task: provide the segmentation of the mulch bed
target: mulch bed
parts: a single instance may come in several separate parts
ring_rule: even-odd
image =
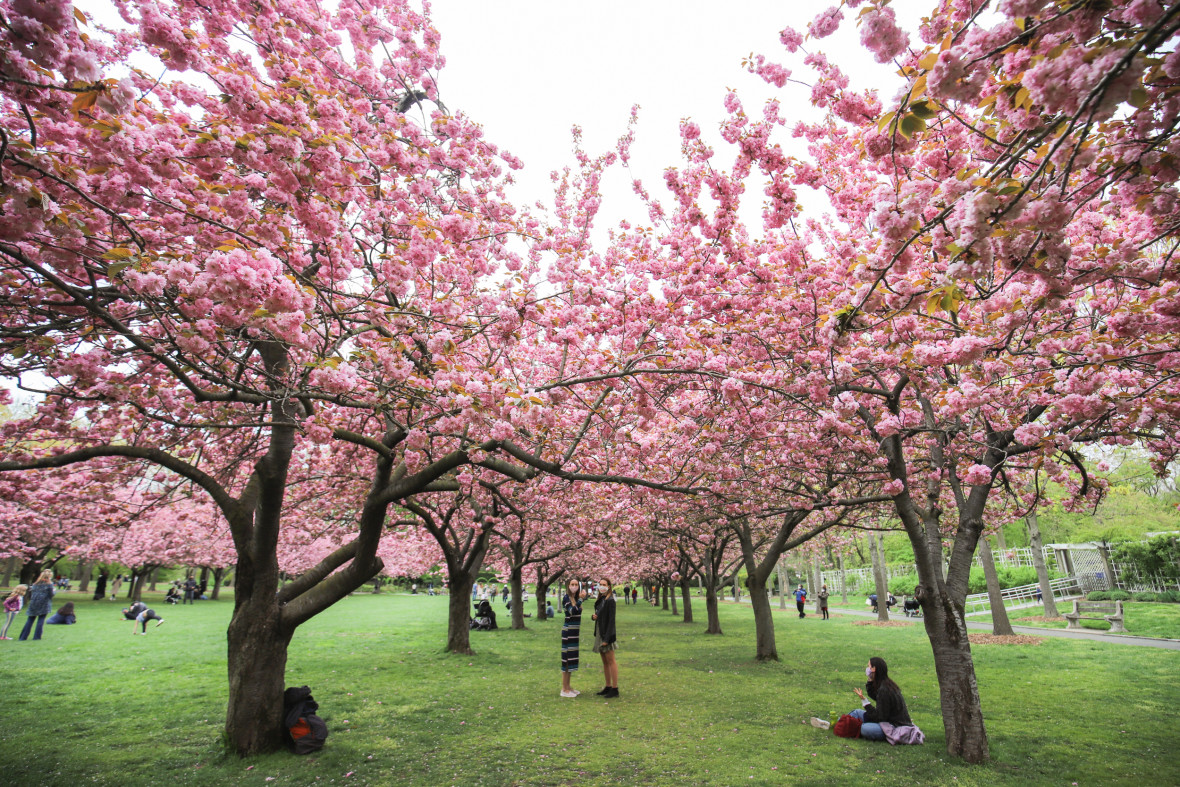
[[[996,645],[1040,645],[1045,639],[1040,637],[1025,635],[999,635],[973,632],[968,634],[971,645],[995,644]]]

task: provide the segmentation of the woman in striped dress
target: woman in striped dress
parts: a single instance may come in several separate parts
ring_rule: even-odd
[[[581,588],[580,582],[574,578],[568,582],[566,594],[562,598],[562,605],[565,616],[561,632],[561,655],[562,689],[560,696],[568,698],[576,697],[580,693],[572,688],[570,683],[572,672],[577,670],[579,665],[579,644],[582,603],[587,594]]]

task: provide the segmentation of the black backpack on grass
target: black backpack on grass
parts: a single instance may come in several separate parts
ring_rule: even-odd
[[[319,708],[312,696],[309,686],[287,688],[284,694],[284,723],[287,733],[288,745],[295,754],[307,754],[322,749],[329,733],[325,721],[314,713]]]

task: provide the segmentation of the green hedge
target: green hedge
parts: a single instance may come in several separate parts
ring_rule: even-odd
[[[1149,592],[1137,592],[1133,594],[1120,590],[1113,591],[1092,591],[1087,594],[1086,599],[1092,601],[1128,601],[1132,600],[1137,601],[1167,603],[1180,603],[1180,591],[1165,591],[1157,593]]]

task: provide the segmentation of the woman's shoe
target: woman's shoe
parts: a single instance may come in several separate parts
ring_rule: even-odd
[[[575,698],[578,694],[572,691],[561,690],[560,696],[566,698]]]
[[[597,695],[602,696],[607,695],[610,691],[611,687],[607,686],[609,687],[604,687],[603,689],[596,693]]]
[[[831,725],[829,721],[821,719],[816,717],[812,717],[810,721],[811,725],[819,729],[829,729]]]
[[[616,698],[620,696],[618,687],[610,687],[607,693],[603,695],[605,699],[606,698]]]

